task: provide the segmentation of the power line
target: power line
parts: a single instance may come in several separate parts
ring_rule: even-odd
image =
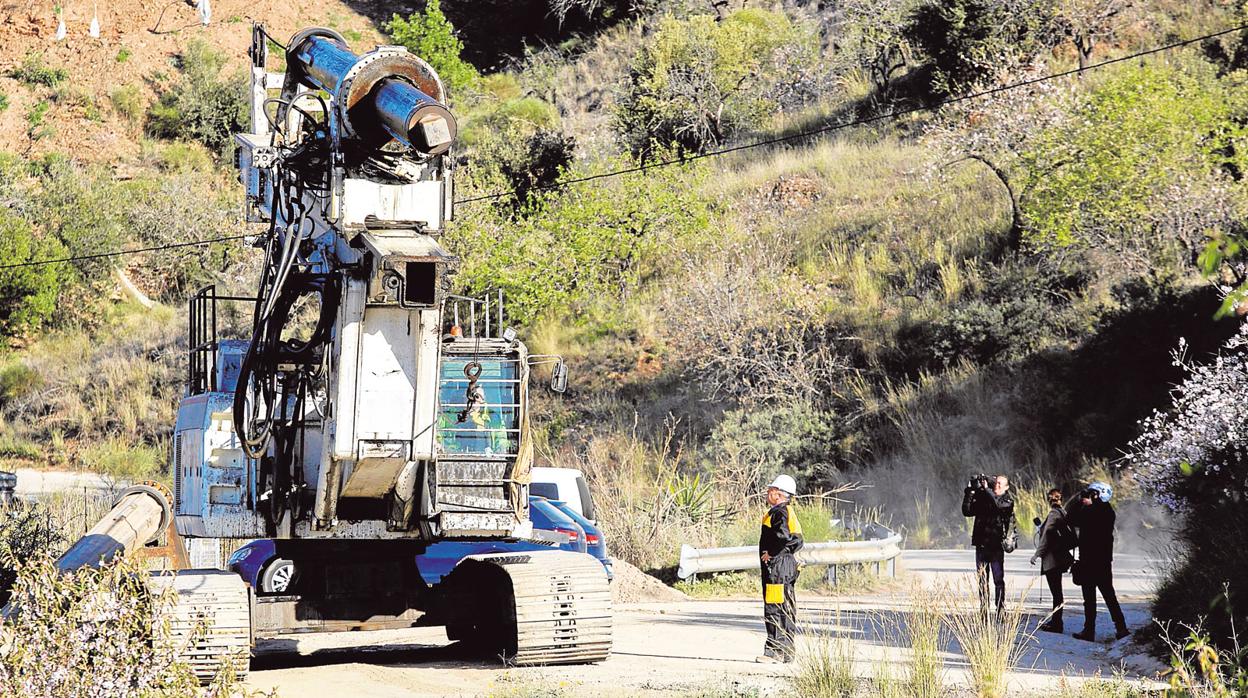
[[[1248,23],[1219,31],[1167,44],[1150,49],[1094,63],[1083,68],[1076,68],[1027,79],[956,97],[947,98],[931,104],[899,109],[859,119],[827,125],[817,128],[677,158],[557,182],[531,188],[532,191],[558,190],[576,184],[646,171],[781,143],[926,111],[932,111],[945,106],[1067,77],[1080,73],[1172,50],[1248,29]],[[37,260],[1,265],[0,270],[60,263],[66,263],[205,245],[242,239],[249,236],[243,234],[216,238],[45,260]],[[496,199],[516,195],[512,192],[498,192],[453,201],[456,205]]]
[[[956,97],[947,98],[931,104],[899,109],[855,120],[826,125],[818,128],[751,142],[696,154],[572,179],[534,187],[530,191],[557,190],[576,184],[671,166],[756,148],[768,146],[925,111],[931,111],[946,106],[1070,76],[1111,65],[1141,58],[1248,29],[1248,22],[1232,28],[1184,40],[1077,68],[1027,79]],[[514,196],[515,192],[499,192],[456,200],[456,205]]]
[[[136,248],[44,260],[33,260],[24,262],[0,265],[0,270],[16,268],[83,261],[149,252],[161,251],[187,247],[200,246],[242,239],[250,235],[244,234],[192,241],[140,248]]]

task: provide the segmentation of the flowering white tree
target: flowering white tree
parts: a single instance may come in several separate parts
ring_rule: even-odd
[[[1188,378],[1175,389],[1172,410],[1159,411],[1142,421],[1142,433],[1131,445],[1130,459],[1139,482],[1158,502],[1174,512],[1190,512],[1194,502],[1241,502],[1248,493],[1248,398],[1248,326],[1246,322],[1211,364],[1191,365],[1184,356],[1185,344],[1181,343],[1174,362],[1188,371]]]

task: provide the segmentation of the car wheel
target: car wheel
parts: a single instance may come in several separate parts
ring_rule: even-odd
[[[261,593],[280,594],[291,592],[298,578],[297,571],[293,562],[285,559],[278,558],[271,561],[266,567],[261,577],[260,589]]]

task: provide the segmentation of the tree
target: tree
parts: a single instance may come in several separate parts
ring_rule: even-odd
[[[911,48],[904,34],[908,19],[916,0],[846,0],[841,7],[842,20],[835,40],[841,59],[850,66],[864,71],[879,95],[886,96],[895,75],[909,64],[911,57]]]
[[[56,303],[63,281],[58,265],[51,264],[0,269],[0,331],[9,335],[36,328],[49,319],[56,308]],[[37,237],[27,221],[8,212],[0,212],[0,259],[6,264],[15,264],[64,256],[65,250],[56,240]]]
[[[1094,47],[1098,44],[1112,39],[1123,19],[1123,15],[1132,6],[1132,0],[1059,0],[1056,6],[1056,24],[1077,49],[1080,70],[1088,66]]]
[[[820,61],[816,34],[806,27],[793,24],[783,13],[743,8],[718,21],[714,16],[701,15],[682,20],[666,17],[633,61],[615,116],[616,129],[635,154],[646,156],[656,144],[697,151],[719,144],[742,129],[759,124],[787,103],[800,101],[814,92],[804,88],[817,76]]]
[[[1046,0],[925,0],[911,14],[904,31],[905,37],[927,57],[933,69],[933,87],[937,92],[949,95],[962,93],[975,84],[988,80],[1005,67],[1030,64],[1044,47],[1045,28],[1051,25],[1052,17]]]
[[[1078,245],[1112,251],[1117,261],[1146,271],[1167,256],[1177,254],[1182,265],[1191,264],[1209,234],[1232,231],[1247,209],[1242,187],[1229,185],[1230,173],[1244,171],[1243,128],[1234,121],[1232,95],[1207,69],[1191,72],[1159,64],[1124,70],[1090,93],[1074,110],[1071,118],[1038,134],[1022,157],[1030,191],[1022,209],[1028,231],[1034,241],[1061,246]],[[1179,215],[1199,201],[1199,216]]]
[[[582,310],[604,298],[627,298],[646,278],[659,274],[666,259],[660,252],[679,240],[702,235],[710,226],[709,203],[698,194],[690,179],[702,176],[696,164],[682,168],[670,168],[634,173],[604,181],[582,182],[556,192],[546,192],[517,216],[507,207],[476,206],[461,213],[458,224],[447,235],[448,245],[463,261],[456,281],[472,293],[500,288],[506,293],[508,313],[517,323],[529,323],[545,313]],[[573,173],[587,176],[626,166],[629,160],[611,159]],[[492,191],[497,181],[484,184],[485,191]]]
[[[438,74],[447,88],[453,93],[473,87],[480,77],[475,67],[461,58],[464,46],[451,23],[442,12],[439,0],[428,0],[424,12],[413,12],[406,20],[395,14],[385,28],[393,40],[427,62]]]
[[[938,163],[942,174],[954,165],[967,161],[977,162],[988,169],[1001,183],[1011,205],[1011,227],[1008,234],[1008,247],[1016,250],[1021,247],[1025,225],[1022,204],[1028,186],[1039,178],[1027,170],[1023,155],[1039,135],[1065,121],[1072,103],[1073,95],[1070,83],[1048,81],[1033,83],[1027,87],[1004,90],[970,101],[957,102],[943,108],[924,134],[924,140],[943,154]],[[1035,78],[1043,74],[1043,65],[1034,64],[1021,71],[1003,71],[992,81],[976,85],[973,89],[977,92]]]

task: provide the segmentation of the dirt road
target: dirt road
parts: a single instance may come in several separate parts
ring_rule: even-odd
[[[441,628],[337,634],[316,634],[261,642],[248,684],[260,689],[276,688],[281,695],[302,697],[464,695],[766,695],[785,692],[784,677],[792,667],[754,664],[762,644],[761,604],[754,599],[633,604],[616,608],[614,652],[608,661],[595,666],[508,668],[473,656],[446,640]],[[806,651],[831,633],[855,639],[855,672],[871,678],[880,662],[904,661],[905,654],[882,628],[904,620],[910,608],[908,592],[901,590],[864,596],[803,598],[799,606],[805,634],[800,643]],[[1124,663],[1128,676],[1146,676],[1159,667],[1134,654],[1128,642],[1088,644],[1069,637],[1040,633],[1029,642],[1020,669],[1011,677],[1012,686],[1021,693],[1051,694],[1065,677],[1108,676]],[[971,567],[969,551],[914,551],[903,556],[904,579],[896,586],[965,583]],[[1150,623],[1146,602],[1154,577],[1145,559],[1125,556],[1116,561],[1120,592],[1131,627],[1140,628]],[[1026,593],[1028,609],[1034,612],[1033,627],[1048,608],[1023,551],[1011,557],[1008,575],[1012,595]],[[955,649],[946,653],[946,681],[951,685],[968,685],[965,658]],[[1075,609],[1067,624],[1077,630],[1082,609]],[[1111,626],[1102,611],[1100,629],[1103,636]],[[1079,599],[1073,586],[1066,591],[1069,599]]]

